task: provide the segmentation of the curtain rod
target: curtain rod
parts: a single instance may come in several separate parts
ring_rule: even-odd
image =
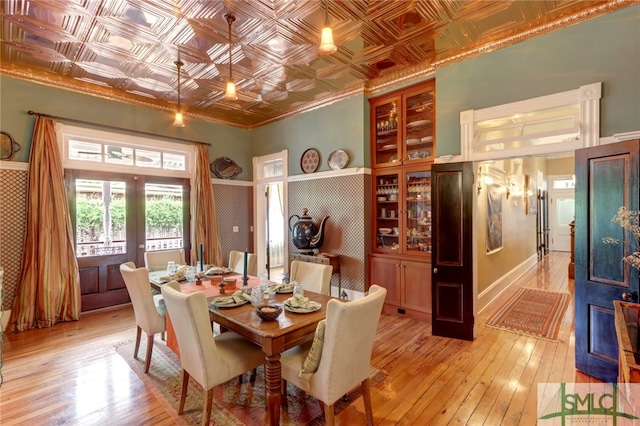
[[[130,129],[127,129],[119,127],[108,125],[90,122],[76,119],[57,116],[51,115],[49,114],[36,112],[30,109],[28,112],[29,115],[35,115],[48,118],[64,121],[100,127],[112,130],[119,131],[134,133],[136,134],[154,137],[159,137],[169,139],[177,140],[190,143],[201,144],[211,146],[211,143],[169,136],[155,134],[153,133]]]

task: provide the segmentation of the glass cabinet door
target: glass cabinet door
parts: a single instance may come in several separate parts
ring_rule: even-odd
[[[406,137],[403,142],[405,155],[404,160],[408,162],[419,160],[432,159],[434,155],[434,94],[433,90],[428,90],[419,92],[415,94],[408,94],[406,98],[405,123]]]
[[[375,205],[374,232],[376,236],[375,241],[375,247],[377,251],[381,252],[389,251],[400,252],[399,238],[401,230],[400,217],[401,204],[400,200],[402,188],[398,171],[389,171],[375,175],[375,183],[376,192]]]
[[[399,161],[399,125],[398,114],[400,110],[400,98],[396,97],[374,106],[375,114],[375,142],[375,146],[373,150],[375,165],[388,164]]]
[[[404,249],[406,253],[431,253],[432,248],[431,243],[431,171],[421,171],[406,172],[405,192],[406,208],[406,229],[403,238],[405,245]]]

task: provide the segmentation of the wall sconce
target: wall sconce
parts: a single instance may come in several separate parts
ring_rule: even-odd
[[[491,176],[489,176],[488,172],[483,172],[482,167],[483,166],[479,167],[478,174],[479,178],[478,179],[477,193],[479,196],[481,192],[483,187],[484,186],[493,184],[493,180]]]

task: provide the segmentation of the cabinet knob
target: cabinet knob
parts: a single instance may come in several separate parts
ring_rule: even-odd
[[[433,271],[434,274],[437,274],[438,273],[438,269],[436,268],[434,268]]]
[[[141,249],[145,248],[144,244],[139,244],[138,248],[139,247]]]

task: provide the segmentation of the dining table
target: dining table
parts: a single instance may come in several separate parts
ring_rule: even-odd
[[[230,295],[242,287],[242,274],[226,274],[226,278],[236,278],[236,288],[226,289],[224,294],[220,294],[220,277],[207,277],[199,283],[180,282],[182,293],[204,292],[208,301],[210,319],[218,324],[222,330],[233,331],[260,346],[265,355],[265,380],[267,413],[270,425],[279,425],[282,400],[281,387],[281,368],[280,357],[282,352],[313,339],[317,325],[322,320],[326,318],[326,305],[333,297],[308,291],[304,291],[304,296],[320,304],[320,309],[312,312],[301,313],[291,312],[285,309],[274,321],[264,321],[258,315],[250,302],[237,306],[229,307],[215,306],[211,303],[217,296]],[[167,345],[179,355],[176,338],[167,314],[167,328],[166,339]],[[283,304],[293,293],[275,293],[269,299],[268,304]],[[247,288],[258,287],[260,281],[258,277],[249,276]],[[159,289],[163,283],[152,283],[152,287]]]

